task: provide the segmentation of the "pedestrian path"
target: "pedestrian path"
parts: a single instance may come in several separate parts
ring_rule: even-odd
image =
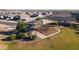
[[[36,31],[36,35],[42,39],[44,39],[46,36],[45,35],[41,33]]]
[[[42,39],[44,39],[57,34],[60,33],[60,29],[56,27],[55,27],[58,31],[49,35],[47,35],[47,36],[37,31],[36,30],[36,35]]]

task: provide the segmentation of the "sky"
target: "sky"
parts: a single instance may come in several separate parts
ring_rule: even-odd
[[[0,0],[0,9],[79,9],[79,6],[78,8],[79,4],[79,0]]]

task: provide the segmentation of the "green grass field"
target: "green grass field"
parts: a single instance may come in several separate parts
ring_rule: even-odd
[[[79,49],[79,34],[76,34],[74,29],[67,28],[61,29],[61,33],[59,33],[59,34],[46,39],[35,42],[31,43],[15,42],[8,43],[8,48],[7,49],[11,50],[9,49],[19,50],[23,49],[24,50],[28,49],[31,50],[45,50],[43,49],[48,50],[62,50],[60,49],[64,50],[68,50],[66,49],[70,50],[75,49]]]

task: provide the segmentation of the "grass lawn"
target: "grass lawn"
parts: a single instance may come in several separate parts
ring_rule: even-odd
[[[21,42],[16,42],[6,43],[8,44],[8,48],[6,48],[10,50],[10,49],[14,50],[12,49],[17,50],[22,50],[20,49],[27,50],[25,49],[33,50],[37,50],[35,49],[41,50],[45,50],[43,49],[48,50],[59,50],[64,49],[62,50],[71,49],[69,50],[74,49],[79,49],[79,34],[76,34],[74,29],[67,28],[61,29],[61,33],[58,34],[49,38],[35,42],[32,43],[24,42],[19,41]]]

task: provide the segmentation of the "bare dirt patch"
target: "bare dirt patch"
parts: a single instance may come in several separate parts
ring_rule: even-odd
[[[48,35],[50,35],[57,32],[58,31],[55,27],[47,26],[44,25],[44,26],[39,27],[35,30],[47,36]]]
[[[15,29],[13,28],[12,28],[9,26],[2,24],[0,24],[0,32],[5,31],[9,31]]]

